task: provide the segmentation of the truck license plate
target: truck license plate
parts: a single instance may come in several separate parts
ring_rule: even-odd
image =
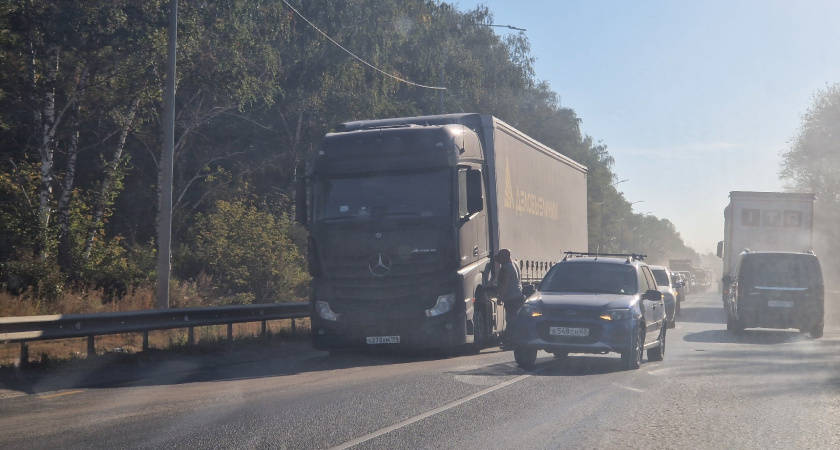
[[[400,336],[375,336],[373,337],[366,337],[366,344],[400,344]]]
[[[581,328],[559,327],[550,327],[550,335],[555,336],[565,336],[584,337],[589,336],[589,328]]]
[[[768,303],[768,307],[779,307],[790,308],[794,307],[794,301],[776,300],[769,300]]]

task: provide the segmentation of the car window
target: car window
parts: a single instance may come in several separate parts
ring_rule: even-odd
[[[652,272],[656,282],[656,286],[670,286],[669,278],[666,270],[662,269],[653,269]]]
[[[656,283],[651,273],[649,268],[647,266],[643,266],[641,271],[644,277],[646,283],[646,287],[645,291],[650,290],[656,290]]]

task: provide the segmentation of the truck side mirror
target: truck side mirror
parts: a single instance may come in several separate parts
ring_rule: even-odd
[[[724,243],[723,241],[719,241],[717,244],[717,249],[716,254],[719,258],[723,258],[723,253]]]
[[[482,194],[482,182],[481,171],[471,169],[467,171],[467,207],[469,214],[473,214],[482,211],[484,200]]]

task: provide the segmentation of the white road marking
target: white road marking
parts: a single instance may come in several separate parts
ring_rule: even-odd
[[[381,429],[339,445],[331,448],[332,450],[343,449],[347,449],[354,446],[391,432],[450,409],[462,404],[523,380],[528,378],[537,373],[542,372],[545,368],[529,374],[525,374],[485,389],[463,398],[410,418],[396,424]]]
[[[645,392],[644,390],[636,388],[625,386],[615,383],[613,383],[613,385],[618,387],[636,392],[642,393]]]

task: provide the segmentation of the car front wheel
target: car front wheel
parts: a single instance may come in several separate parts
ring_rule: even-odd
[[[523,347],[518,347],[514,349],[514,359],[518,366],[524,369],[529,369],[533,367],[536,361],[537,349],[531,349]]]
[[[626,370],[634,370],[640,368],[644,346],[643,331],[638,327],[636,327],[631,334],[630,342],[627,350],[621,353],[621,361],[622,367]]]
[[[666,332],[667,328],[662,326],[660,333],[657,346],[649,349],[647,354],[649,361],[662,361],[664,357],[665,353]]]

